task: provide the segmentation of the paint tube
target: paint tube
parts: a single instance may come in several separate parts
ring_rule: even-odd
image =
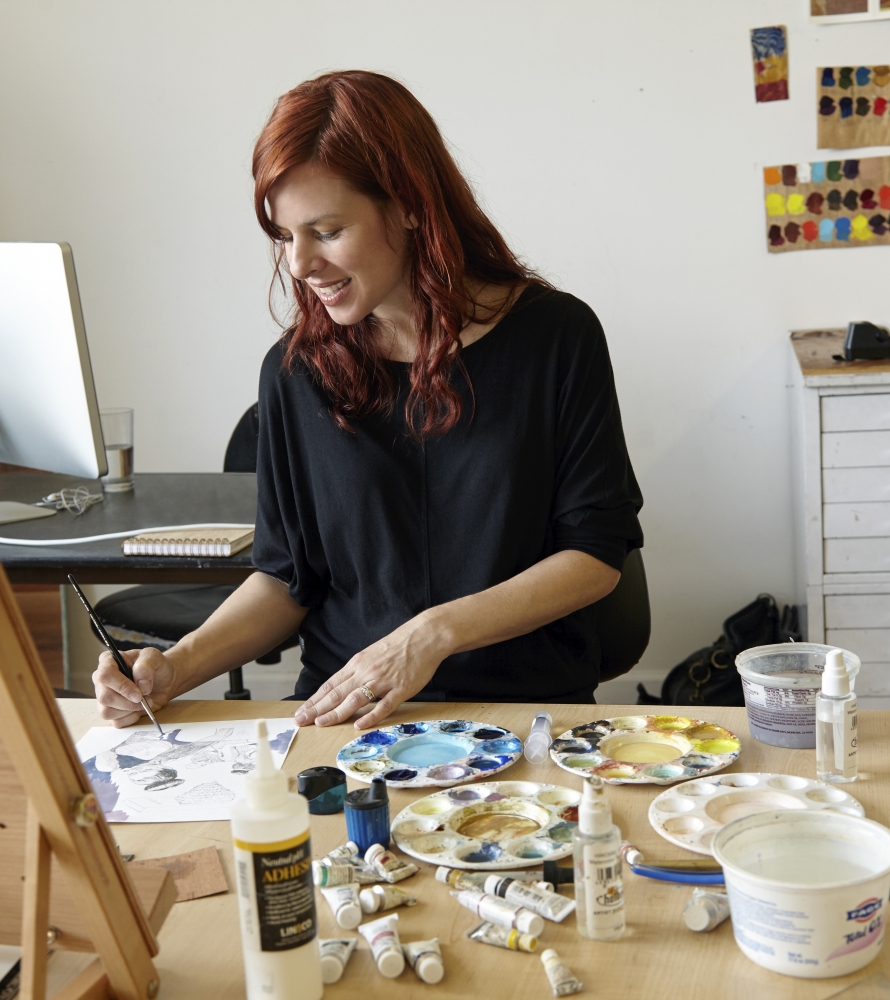
[[[320,888],[322,893],[328,903],[339,927],[351,930],[356,928],[362,920],[362,912],[359,902],[359,887],[357,883]]]
[[[359,899],[362,910],[366,914],[389,910],[403,905],[412,906],[417,903],[417,899],[406,892],[394,886],[388,885],[376,885],[372,888],[360,890]]]
[[[327,857],[332,860],[339,859],[345,859],[351,861],[351,859],[358,857],[359,853],[358,845],[349,840],[347,843],[328,852]]]
[[[458,869],[452,869],[445,866],[439,866],[435,874],[436,880],[448,885],[455,889],[478,889],[484,892],[484,886],[489,875],[485,872],[477,872]],[[554,891],[554,885],[550,882],[540,880],[541,873],[528,871],[511,871],[509,877],[521,883],[536,885],[548,891]]]
[[[356,882],[354,866],[346,864],[325,865],[322,861],[312,861],[312,867],[314,884],[319,887],[330,886],[336,886]]]
[[[517,906],[523,906],[554,922],[560,922],[575,909],[576,900],[561,896],[554,892],[544,891],[533,884],[522,884],[507,876],[489,875],[484,886],[486,893],[503,898]]]
[[[573,974],[569,968],[560,958],[557,952],[552,949],[546,949],[541,955],[541,960],[543,964],[555,997],[564,996],[580,992],[584,989],[584,984]]]
[[[387,882],[394,883],[402,880],[416,873],[420,869],[412,863],[403,861],[387,850],[379,844],[372,844],[365,854],[364,860],[376,870]]]
[[[687,903],[684,909],[684,921],[689,929],[698,932],[706,932],[714,929],[730,916],[729,897],[725,892],[714,891],[710,888],[706,889],[696,888],[691,899]]]
[[[342,977],[345,967],[357,943],[357,939],[352,938],[348,939],[319,939],[320,958],[323,982],[327,985],[335,983]]]
[[[537,938],[530,934],[524,934],[514,929],[505,928],[485,921],[470,930],[466,935],[472,940],[502,948],[532,953],[536,950],[538,942]]]
[[[499,897],[489,895],[479,890],[464,890],[450,893],[459,903],[478,915],[481,919],[486,920],[504,927],[513,928],[523,933],[539,936],[543,928],[543,920],[539,915],[525,908],[516,906]]]
[[[351,865],[354,871],[354,877],[352,880],[364,885],[375,884],[383,881],[383,877],[369,864],[359,857],[353,857],[348,859],[340,858],[332,860],[328,858],[323,859],[322,862],[325,866],[332,867]]]
[[[394,978],[400,975],[404,968],[405,962],[399,939],[397,928],[398,914],[393,913],[359,926],[359,931],[369,944],[379,971],[385,978]]]
[[[438,938],[427,940],[403,943],[402,948],[404,956],[420,980],[427,984],[437,984],[444,977],[444,965]]]

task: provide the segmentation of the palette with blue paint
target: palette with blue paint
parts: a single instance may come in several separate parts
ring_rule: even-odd
[[[553,741],[550,748],[551,757],[561,768],[579,775],[599,777],[611,784],[638,783],[671,784],[678,781],[704,776],[726,768],[737,759],[741,750],[740,741],[732,732],[714,723],[703,720],[669,715],[631,716],[599,720],[574,727]]]
[[[396,816],[392,824],[393,840],[399,849],[417,859],[438,865],[472,870],[495,870],[536,866],[547,860],[555,860],[571,855],[573,834],[577,826],[580,792],[561,786],[522,781],[481,783],[471,786],[440,791],[415,801]]]
[[[378,775],[384,777],[388,784],[397,787],[447,787],[489,776],[501,771],[515,762],[522,754],[522,742],[516,735],[504,728],[468,720],[431,720],[387,726],[364,733],[344,746],[337,754],[337,765],[350,776],[361,781],[369,782]]]

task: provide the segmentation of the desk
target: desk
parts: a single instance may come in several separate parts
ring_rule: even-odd
[[[402,941],[439,936],[447,969],[442,983],[432,987],[421,984],[409,968],[395,981],[379,976],[366,943],[361,938],[340,982],[325,988],[325,998],[365,996],[366,1000],[450,1000],[456,998],[543,1000],[551,995],[539,955],[547,946],[556,948],[586,985],[585,996],[626,1000],[720,996],[721,1000],[823,1000],[884,967],[890,972],[890,945],[868,968],[850,976],[824,980],[795,979],[768,972],[748,960],[736,947],[728,920],[712,933],[688,932],[680,916],[693,888],[646,880],[627,872],[625,878],[628,930],[617,943],[589,942],[576,934],[574,914],[558,925],[547,921],[537,954],[525,955],[471,942],[464,935],[479,920],[450,897],[447,887],[434,880],[434,867],[419,862],[421,871],[401,885],[419,898],[418,906],[397,910]],[[236,896],[230,893],[176,904],[159,935],[160,1000],[193,1000],[197,997],[236,1000],[245,997]],[[111,826],[123,851],[141,858],[165,856],[210,845],[218,846],[231,889],[235,887],[228,823],[204,823]],[[890,784],[886,751],[890,722],[887,712],[865,711],[859,716],[861,780],[851,788],[871,818],[890,825]],[[705,712],[706,717],[737,732],[743,744],[741,757],[728,771],[778,771],[815,778],[815,751],[772,748],[751,739],[744,709],[714,707]],[[665,842],[649,827],[646,810],[661,786],[609,786],[614,818],[624,835],[653,860],[691,855]],[[395,723],[437,718],[467,718],[509,727],[524,737],[538,705],[403,704],[391,718]],[[159,715],[163,723],[281,716],[294,706],[290,702],[182,702],[169,704]],[[356,734],[350,723],[335,727],[301,729],[283,768],[292,775],[311,765],[334,764],[337,750]],[[550,706],[554,734],[593,718],[637,713],[636,706]],[[532,766],[524,758],[494,779],[525,779],[578,787],[580,781],[550,762]],[[346,841],[343,813],[312,817],[313,858]],[[99,721],[93,701],[59,703],[75,740]],[[390,790],[391,816],[434,789]],[[336,927],[326,902],[318,895],[321,937],[353,936]]]
[[[131,492],[105,494],[104,501],[76,517],[63,510],[51,518],[0,525],[0,537],[30,539],[84,537],[122,531],[194,523],[255,523],[256,508],[256,476],[251,473],[147,473],[135,475],[135,488]],[[73,572],[81,583],[164,583],[239,584],[252,572],[250,547],[228,558],[146,557],[124,557],[120,538],[102,541],[68,546],[35,547],[0,545],[0,559],[12,583],[45,584],[67,584],[67,573]],[[46,473],[0,473],[0,498],[28,503],[66,487],[87,485],[92,492],[101,492],[101,483]]]

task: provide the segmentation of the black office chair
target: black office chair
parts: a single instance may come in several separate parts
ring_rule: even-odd
[[[600,683],[611,680],[627,672],[638,663],[648,645],[651,631],[651,617],[648,590],[641,550],[635,548],[627,557],[619,583],[609,595],[593,605],[596,616],[596,625],[601,645]]]
[[[95,609],[105,628],[123,651],[153,646],[162,650],[169,649],[185,636],[199,627],[236,590],[234,586],[196,584],[192,585],[146,585],[130,588],[107,597],[96,604]],[[228,444],[224,460],[224,472],[256,472],[258,437],[258,407],[255,403],[243,415],[236,426]],[[244,687],[242,669],[239,667],[229,672],[229,689],[224,696],[226,700],[250,700],[250,691]],[[299,644],[295,635],[255,660],[258,664],[269,665],[281,662],[281,651]]]

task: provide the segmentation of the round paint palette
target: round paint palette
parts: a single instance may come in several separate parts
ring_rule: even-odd
[[[518,781],[482,783],[469,787],[441,791],[417,800],[398,814],[392,824],[393,839],[399,849],[415,858],[433,864],[465,869],[494,870],[535,866],[546,860],[559,859],[571,854],[573,833],[577,826],[580,792],[555,785]]]
[[[660,793],[649,806],[649,823],[664,838],[680,847],[702,854],[711,854],[710,846],[715,834],[728,823],[756,813],[788,809],[825,810],[861,817],[866,813],[860,802],[835,786],[822,782],[791,775],[767,773],[733,773],[714,778],[697,779]]]
[[[553,741],[550,748],[551,757],[561,768],[576,774],[597,776],[611,784],[632,783],[672,784],[677,781],[698,777],[721,770],[737,759],[741,749],[740,741],[733,733],[713,723],[684,717],[657,716],[630,716],[596,721],[572,728]]]
[[[513,764],[522,753],[522,742],[515,734],[501,727],[464,720],[433,720],[389,726],[369,731],[347,744],[337,754],[337,765],[350,776],[361,781],[369,782],[378,775],[383,776],[389,785],[400,787],[448,787],[496,773]]]

